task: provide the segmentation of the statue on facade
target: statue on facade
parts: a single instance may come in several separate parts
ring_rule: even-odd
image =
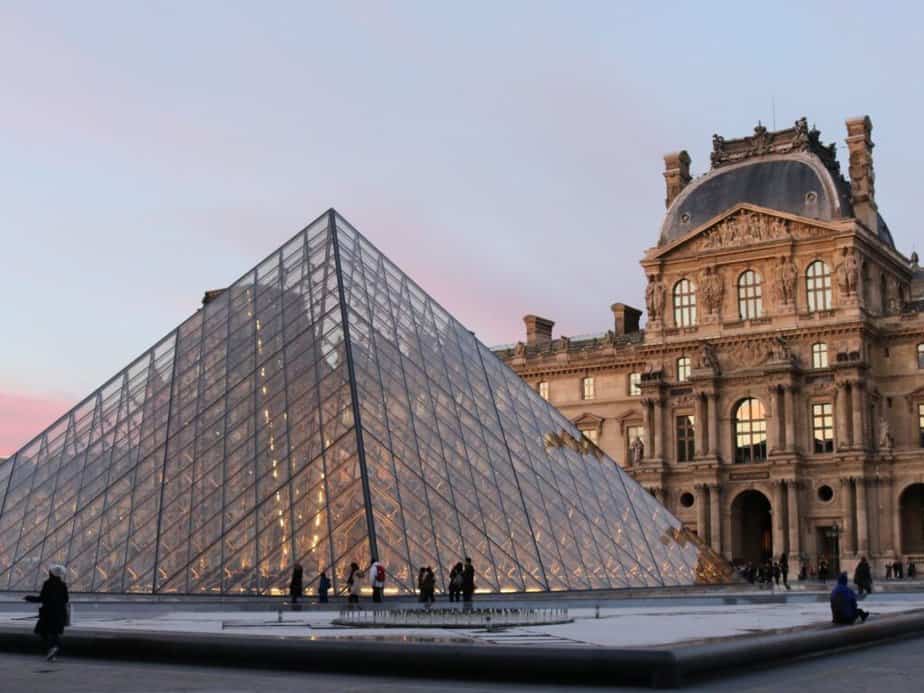
[[[630,451],[631,463],[634,465],[640,464],[644,457],[644,444],[640,437],[636,436],[634,440],[630,444]]]
[[[665,290],[662,282],[659,281],[656,275],[653,274],[649,276],[649,282],[646,288],[646,304],[649,320],[657,320],[661,318],[663,308],[665,300]]]
[[[794,362],[795,358],[789,343],[785,336],[781,335],[774,336],[774,346],[771,351],[772,358],[777,361]]]
[[[724,293],[724,283],[721,275],[718,271],[711,267],[707,267],[700,279],[700,287],[702,294],[702,300],[708,314],[717,314],[721,312],[721,306]]]
[[[847,296],[853,295],[857,293],[860,272],[858,263],[855,252],[851,249],[845,248],[843,251],[843,259],[837,268],[838,272],[838,282],[842,295]]]
[[[560,353],[567,353],[570,348],[570,338],[565,336],[561,336],[558,341],[556,351]]]
[[[526,357],[526,345],[521,341],[516,343],[514,350],[514,356],[518,358]]]
[[[890,427],[887,418],[881,416],[879,424],[880,433],[879,440],[879,448],[883,450],[891,450],[893,446],[893,439],[890,431]]]
[[[715,374],[719,374],[721,371],[719,362],[714,345],[709,342],[703,342],[701,348],[701,353],[698,362],[698,367],[703,369],[707,368],[712,369]]]
[[[775,285],[777,297],[781,304],[786,305],[790,305],[794,304],[796,283],[798,279],[798,271],[794,264],[785,257],[781,257],[779,263],[775,269]]]

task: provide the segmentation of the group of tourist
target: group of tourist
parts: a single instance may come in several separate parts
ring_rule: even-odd
[[[909,578],[913,580],[916,576],[916,566],[913,560],[909,559],[905,569],[901,559],[897,558],[895,561],[886,564],[885,580]]]
[[[789,589],[788,576],[788,562],[785,556],[781,556],[779,560],[768,560],[758,565],[748,562],[739,568],[739,573],[743,579],[747,580],[749,583],[767,587],[777,586],[781,585]]]
[[[351,563],[344,589],[348,596],[348,603],[351,609],[358,605],[363,584],[363,580],[368,574],[374,603],[382,603],[386,577],[385,566],[374,557],[369,568],[364,571],[356,561]],[[475,571],[470,558],[466,557],[463,562],[456,563],[450,571],[448,578],[448,595],[451,602],[462,600],[467,606],[471,604],[475,588]],[[419,600],[429,608],[435,601],[436,580],[434,571],[430,565],[419,569],[417,584]],[[293,608],[299,608],[298,604],[304,593],[304,583],[303,568],[300,564],[294,564],[289,587],[290,599]],[[327,604],[331,581],[323,570],[318,579],[318,602]]]

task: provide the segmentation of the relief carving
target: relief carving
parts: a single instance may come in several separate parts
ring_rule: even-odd
[[[805,238],[813,233],[813,228],[804,224],[776,217],[744,210],[723,220],[703,233],[696,244],[696,249],[702,251],[738,247],[749,244],[773,240],[787,240]]]

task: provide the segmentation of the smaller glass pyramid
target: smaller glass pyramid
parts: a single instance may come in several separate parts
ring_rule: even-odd
[[[496,592],[576,590],[703,583],[730,580],[730,569],[649,495],[332,209],[223,291],[210,293],[204,307],[0,466],[0,590],[36,590],[48,562],[64,563],[72,591],[211,594],[282,594],[293,564],[300,562],[310,583],[326,570],[341,591],[351,561],[367,566],[374,555],[389,569],[388,591],[413,592],[418,566],[432,565],[444,590],[450,567],[465,556],[473,558],[480,590]]]

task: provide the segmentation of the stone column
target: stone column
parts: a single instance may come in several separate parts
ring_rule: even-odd
[[[796,574],[798,574],[799,562],[801,551],[799,516],[799,485],[797,481],[793,480],[787,481],[788,535],[788,548],[790,567],[790,573],[793,573],[793,569],[794,565],[796,569]]]
[[[851,442],[849,439],[847,422],[848,420],[849,397],[845,382],[837,382],[835,385],[835,402],[834,406],[835,424],[835,446],[838,451],[844,450],[851,446]]]
[[[784,519],[785,512],[783,508],[783,481],[772,481],[773,486],[772,493],[772,555],[777,556],[784,553],[785,544],[784,535]]]
[[[653,401],[647,398],[642,400],[643,416],[643,423],[645,430],[645,448],[644,452],[646,457],[654,456],[654,429],[652,411]]]
[[[897,493],[897,486],[894,477],[886,487],[888,495],[891,500],[890,505],[892,509],[892,546],[895,557],[901,556],[903,551],[901,533],[901,500]]]
[[[720,498],[721,488],[719,484],[709,484],[710,510],[710,544],[712,548],[717,554],[721,554],[721,523]]]
[[[664,443],[663,400],[659,397],[653,401],[653,426],[654,458],[660,460],[664,460]]]
[[[703,393],[695,393],[694,431],[695,447],[695,454],[697,457],[704,456],[707,452],[705,444],[705,410]]]
[[[868,445],[865,429],[866,409],[866,400],[863,383],[858,380],[851,382],[851,403],[853,427],[853,444],[855,448],[865,449]]]
[[[855,554],[855,548],[853,540],[853,523],[852,492],[852,479],[848,477],[840,479],[841,489],[840,488],[842,523],[841,521],[842,534],[840,538],[840,547],[843,557]]]
[[[718,432],[718,394],[711,391],[708,395],[708,410],[707,414],[708,420],[708,439],[707,443],[708,453],[715,456],[719,456],[720,450]]]
[[[795,398],[795,389],[791,384],[784,387],[785,405],[785,421],[786,425],[785,448],[787,452],[794,452],[796,448]]]
[[[784,446],[784,428],[781,413],[781,399],[779,395],[779,385],[770,385],[768,388],[769,410],[768,423],[768,453],[782,452]]]
[[[857,524],[857,549],[860,555],[868,555],[869,551],[869,538],[867,508],[866,479],[859,477],[856,481],[856,502]]]
[[[706,497],[706,486],[702,484],[695,485],[696,497],[697,519],[697,534],[704,543],[708,541],[707,521],[708,513]]]

